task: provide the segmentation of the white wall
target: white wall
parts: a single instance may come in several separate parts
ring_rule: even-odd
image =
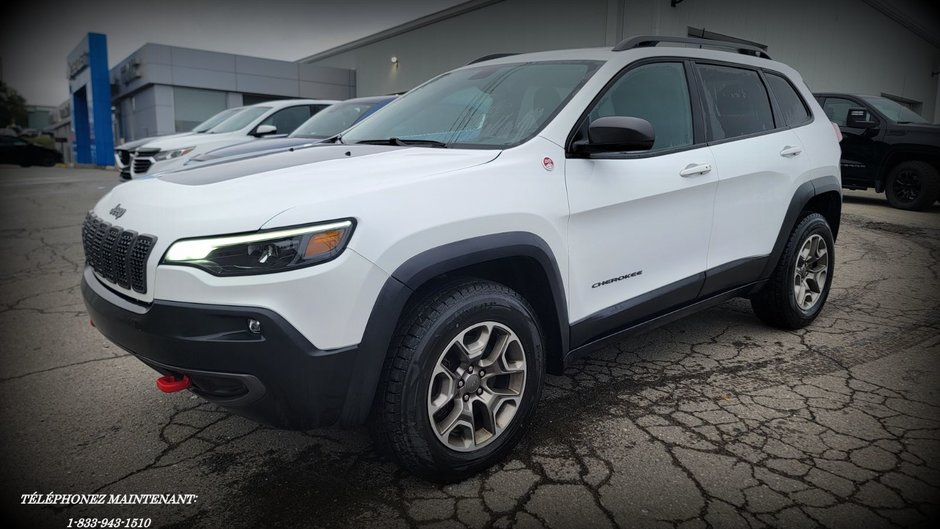
[[[672,8],[669,0],[506,0],[313,63],[357,70],[357,95],[364,96],[404,91],[437,74],[485,54],[610,45],[625,36],[648,34],[685,36],[689,26],[767,44],[771,56],[798,69],[812,90],[876,94],[889,93],[922,102],[922,115],[931,119],[940,108],[936,77],[930,74],[940,68],[940,50],[861,0],[686,0]],[[389,63],[392,55],[399,57],[398,68]]]
[[[560,1],[507,0],[314,63],[319,65],[356,69],[358,97],[405,91],[436,75],[467,63],[471,60],[493,53],[520,52],[581,47],[605,46],[607,27],[608,1],[603,0]],[[399,58],[397,68],[389,61],[393,55]]]

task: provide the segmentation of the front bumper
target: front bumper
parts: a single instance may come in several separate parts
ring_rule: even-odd
[[[358,346],[326,351],[318,349],[277,313],[263,308],[188,303],[156,300],[146,305],[133,302],[109,289],[97,279],[90,268],[86,268],[82,281],[83,298],[94,325],[104,336],[162,374],[190,375],[193,392],[238,414],[263,423],[286,428],[309,428],[337,423],[346,404],[359,351]],[[248,330],[249,318],[261,322],[261,333],[255,334]]]

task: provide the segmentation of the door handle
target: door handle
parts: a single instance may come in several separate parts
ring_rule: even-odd
[[[679,172],[679,176],[686,177],[697,175],[705,174],[710,172],[712,168],[710,164],[697,164],[693,163],[688,165]]]
[[[780,155],[784,157],[794,157],[798,155],[802,152],[802,148],[797,146],[786,146],[780,151]]]

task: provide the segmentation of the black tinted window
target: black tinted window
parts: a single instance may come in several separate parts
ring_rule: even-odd
[[[774,129],[773,116],[767,92],[757,72],[745,69],[703,64],[696,65],[703,81],[708,111],[708,123],[712,139],[717,140],[737,137]]]
[[[775,98],[779,108],[787,125],[792,126],[798,125],[809,121],[810,115],[808,110],[802,99],[790,83],[784,78],[778,75],[772,74],[767,74],[766,79]]]
[[[652,124],[655,134],[655,142],[652,151],[693,144],[692,117],[689,92],[683,65],[679,63],[655,63],[637,67],[629,71],[616,81],[597,103],[588,116],[590,121],[609,116],[627,116],[645,119]]]
[[[861,105],[850,100],[839,98],[828,97],[824,102],[823,109],[830,121],[835,123],[840,126],[846,126],[847,115],[850,108],[861,108]]]

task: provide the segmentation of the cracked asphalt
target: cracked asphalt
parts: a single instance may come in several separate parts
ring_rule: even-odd
[[[920,213],[893,210],[874,192],[846,192],[833,289],[821,317],[805,331],[785,332],[761,326],[744,300],[737,300],[588,355],[561,376],[549,376],[533,428],[505,463],[459,484],[437,485],[417,480],[374,453],[366,430],[278,431],[231,415],[187,393],[164,395],[154,388],[155,373],[107,341],[88,324],[78,288],[83,259],[78,231],[85,212],[116,180],[115,172],[54,168],[17,168],[0,166],[0,447],[0,508],[5,526],[66,527],[71,517],[146,517],[157,527],[410,527],[575,528],[936,527],[940,512],[940,208]],[[59,507],[20,504],[20,495],[32,493],[197,493],[193,505],[90,505]]]

